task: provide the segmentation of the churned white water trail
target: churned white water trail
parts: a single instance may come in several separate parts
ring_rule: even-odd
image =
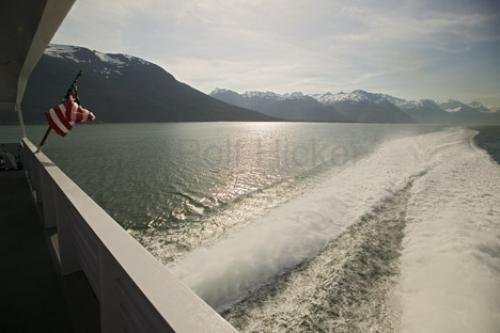
[[[448,139],[438,144],[437,158],[442,162],[437,164],[413,186],[407,209],[407,223],[401,258],[401,277],[395,292],[395,303],[399,304],[401,317],[400,332],[431,332],[449,333],[472,332],[492,333],[500,331],[500,167],[482,150],[476,148],[472,142],[473,131],[464,131],[450,134]]]
[[[389,141],[367,157],[341,170],[315,188],[273,210],[266,216],[240,230],[229,235],[212,246],[198,248],[179,261],[169,265],[173,272],[210,304],[220,310],[226,308],[245,297],[255,289],[267,283],[274,277],[315,256],[333,239],[368,212],[383,199],[391,196],[406,185],[411,179],[435,165],[435,143],[449,139],[451,132],[445,131]]]
[[[326,178],[322,184],[272,210],[265,216],[228,235],[213,245],[199,248],[169,266],[174,273],[219,311],[230,309],[226,314],[228,319],[244,331],[257,331],[338,332],[349,331],[442,332],[497,332],[500,327],[500,196],[500,167],[471,142],[475,132],[467,129],[452,128],[437,132],[388,141],[380,146],[375,152]]]

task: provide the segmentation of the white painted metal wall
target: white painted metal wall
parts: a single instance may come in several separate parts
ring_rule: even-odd
[[[22,141],[23,162],[37,201],[41,205],[45,227],[57,227],[62,273],[67,274],[80,270],[84,272],[99,301],[102,332],[219,332],[221,333],[237,331],[188,288],[171,275],[166,268],[149,253],[51,161],[43,152],[34,154],[36,147],[25,137]]]

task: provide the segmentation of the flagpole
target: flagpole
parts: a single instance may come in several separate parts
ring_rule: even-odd
[[[41,149],[41,148],[44,144],[47,138],[51,131],[51,127],[49,125],[38,147],[36,151],[35,150],[35,154],[39,152]]]
[[[81,69],[80,69],[78,73],[68,89],[63,101],[69,98],[70,95],[72,91],[76,89],[76,87],[75,87],[78,80],[82,74],[83,73]],[[48,137],[51,131],[51,127],[49,125],[36,151],[34,152],[36,153],[40,152],[41,149]]]

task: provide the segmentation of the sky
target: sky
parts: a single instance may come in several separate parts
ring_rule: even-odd
[[[124,53],[140,57],[160,65],[180,80],[206,93],[216,88],[226,88],[241,92],[250,90],[269,91],[280,93],[299,91],[306,93],[338,92],[359,89],[385,93],[408,99],[432,98],[438,101],[457,99],[467,102],[479,101],[490,107],[500,107],[500,0],[352,0],[348,1],[324,0],[78,0],[51,42],[62,44],[78,45],[109,53]]]

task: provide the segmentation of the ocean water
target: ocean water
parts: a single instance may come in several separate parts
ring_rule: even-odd
[[[495,160],[500,164],[500,126],[481,126],[483,127],[472,128],[478,132],[474,139],[475,139],[477,145],[486,150],[491,156]]]
[[[498,332],[500,324],[500,166],[494,159],[494,150],[500,140],[499,131],[455,127],[403,125],[280,123],[188,123],[176,124],[93,125],[78,127],[66,138],[51,137],[44,150],[56,163],[170,270],[242,332]],[[0,126],[0,142],[16,135],[17,128]],[[28,129],[33,142],[37,142],[43,133],[44,127],[36,126]]]

